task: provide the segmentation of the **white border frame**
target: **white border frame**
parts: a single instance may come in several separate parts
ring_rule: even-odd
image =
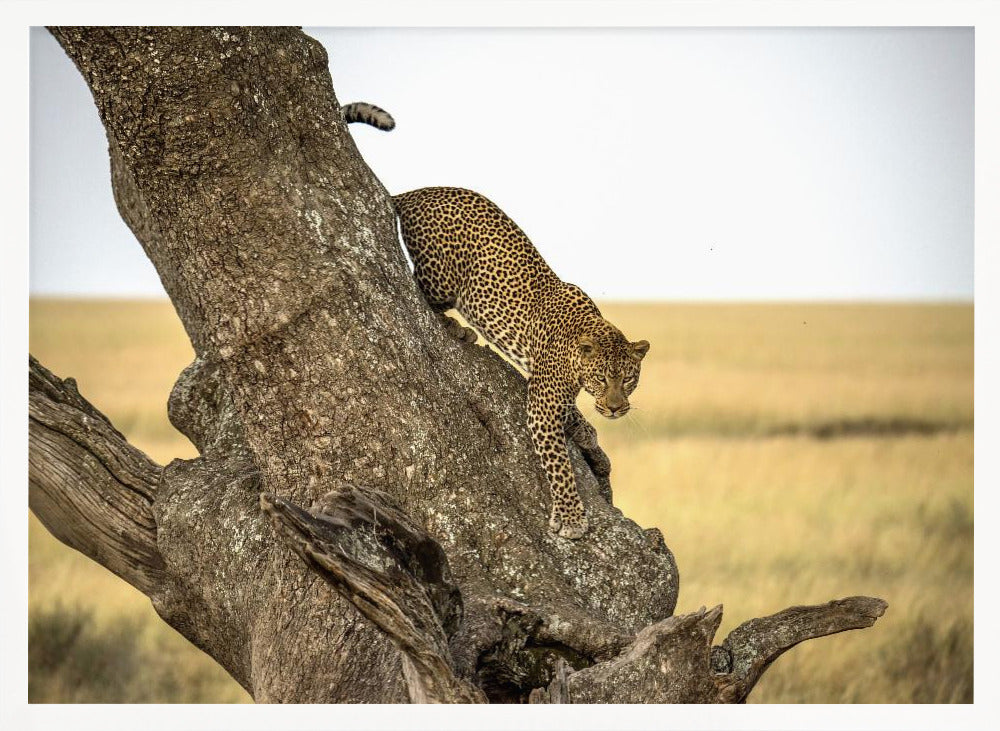
[[[998,7],[985,0],[884,0],[825,2],[821,0],[738,0],[665,1],[492,0],[487,2],[378,0],[366,2],[235,2],[228,0],[147,5],[118,0],[103,2],[10,2],[3,4],[0,42],[6,107],[3,115],[2,175],[5,242],[0,269],[0,479],[0,555],[3,559],[0,635],[0,724],[5,728],[195,729],[238,728],[248,731],[288,727],[302,729],[403,727],[410,729],[516,728],[521,729],[728,728],[735,729],[874,728],[879,729],[992,728],[998,715],[994,695],[999,673],[990,660],[997,645],[996,623],[988,620],[996,587],[995,576],[979,571],[975,596],[976,615],[987,618],[976,626],[975,705],[966,706],[685,706],[441,707],[353,706],[87,706],[27,704],[27,453],[25,354],[27,350],[28,168],[28,28],[36,24],[297,24],[319,26],[414,26],[593,27],[673,26],[682,27],[895,26],[975,26],[976,222],[975,229],[976,353],[978,422],[974,439],[979,453],[974,476],[981,487],[976,513],[982,525],[995,515],[998,435],[996,373],[1000,373],[997,343],[998,179],[1000,173],[998,95],[1000,88],[1000,28]],[[976,536],[976,561],[985,561],[997,543],[987,530]]]

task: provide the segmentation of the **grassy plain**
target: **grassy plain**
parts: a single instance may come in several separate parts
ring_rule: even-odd
[[[960,702],[972,700],[973,578],[973,306],[792,304],[769,305],[607,304],[603,313],[630,335],[653,343],[628,419],[604,421],[581,399],[614,463],[615,504],[642,526],[660,526],[678,561],[682,578],[678,613],[720,603],[726,607],[720,637],[747,618],[854,594],[881,596],[890,608],[874,628],[809,642],[777,660],[753,693],[750,702]],[[29,697],[32,701],[245,702],[248,697],[217,665],[159,620],[146,598],[98,566],[55,541],[32,515],[29,528],[30,596]],[[129,439],[160,463],[196,454],[193,447],[167,423],[165,406],[171,384],[193,355],[180,325],[167,303],[36,300],[31,303],[30,351],[58,376],[75,376],[82,394],[103,410]]]

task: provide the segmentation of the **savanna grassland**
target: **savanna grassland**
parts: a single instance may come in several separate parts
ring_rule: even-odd
[[[722,603],[726,610],[719,638],[742,621],[788,607],[858,594],[883,597],[890,608],[873,628],[808,642],[777,660],[751,696],[750,702],[967,702],[972,700],[973,580],[973,311],[972,305],[715,304],[606,304],[603,312],[629,336],[653,343],[629,417],[615,422],[600,419],[583,398],[612,462],[616,505],[641,525],[661,527],[682,574],[678,613]],[[143,595],[54,539],[29,515],[29,699],[34,702],[244,702],[250,699],[219,667],[160,620]],[[75,376],[82,394],[107,414],[128,439],[160,463],[196,452],[166,421],[169,388],[193,354],[169,303],[34,300],[30,310],[30,351],[60,377]]]

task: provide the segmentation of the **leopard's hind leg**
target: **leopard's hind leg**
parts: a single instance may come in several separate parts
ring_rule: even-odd
[[[433,298],[429,292],[430,288],[425,289],[418,275],[417,282],[419,287],[422,291],[429,305],[442,321],[448,333],[466,343],[476,343],[479,335],[471,328],[464,326],[456,319],[445,313],[456,306],[456,297],[441,297]]]
[[[442,312],[437,313],[444,321],[445,326],[449,334],[467,343],[473,344],[478,341],[478,334],[471,328],[463,326],[458,320]]]

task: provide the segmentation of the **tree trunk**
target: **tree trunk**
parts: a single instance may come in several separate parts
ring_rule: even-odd
[[[421,298],[401,253],[389,196],[359,155],[339,112],[322,46],[295,28],[58,28],[51,30],[88,82],[108,135],[113,187],[118,208],[155,266],[196,350],[196,359],[180,376],[169,401],[169,418],[199,449],[200,457],[157,466],[127,443],[101,413],[32,358],[30,365],[30,508],[57,537],[98,561],[147,594],[162,618],[222,664],[260,702],[525,702],[743,701],[772,658],[803,639],[872,624],[885,608],[881,600],[859,597],[816,607],[799,607],[740,626],[719,648],[711,646],[722,608],[674,618],[678,586],[677,566],[657,529],[643,530],[609,503],[608,462],[587,424],[577,425],[569,448],[592,529],[582,541],[567,541],[548,533],[548,490],[527,432],[525,379],[492,352],[451,338]]]

